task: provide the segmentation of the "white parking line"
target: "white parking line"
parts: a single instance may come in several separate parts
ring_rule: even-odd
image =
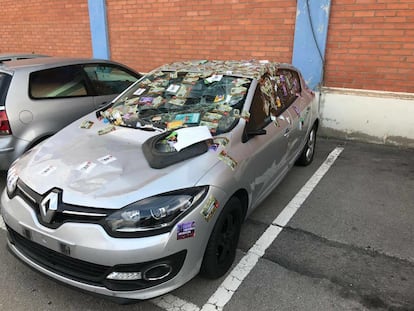
[[[6,228],[5,224],[1,215],[0,216],[0,228],[4,230],[6,230]]]
[[[212,311],[223,310],[224,306],[228,303],[243,281],[254,267],[258,261],[264,254],[266,250],[276,238],[297,211],[332,165],[343,150],[343,147],[336,147],[328,156],[324,162],[276,218],[236,266],[229,274],[216,291],[202,308],[192,303],[170,294],[165,295],[151,300],[152,303],[167,311]],[[0,214],[0,228],[6,230],[3,219]]]
[[[332,165],[343,150],[343,147],[337,147],[330,153],[324,162],[276,218],[252,247],[225,279],[216,291],[202,308],[201,311],[213,311],[222,310],[227,303],[229,302],[233,295],[246,277],[254,267],[258,261],[264,254],[266,250],[271,244],[300,207]]]
[[[199,307],[193,304],[170,294],[168,294],[151,300],[152,304],[153,303],[159,307],[167,311],[199,311],[200,309]]]

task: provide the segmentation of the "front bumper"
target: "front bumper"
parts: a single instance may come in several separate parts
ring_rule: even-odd
[[[33,209],[23,200],[17,196],[11,200],[4,190],[1,198],[2,212],[4,221],[8,228],[9,236],[8,244],[11,251],[24,262],[39,271],[59,281],[86,291],[113,297],[131,299],[149,299],[166,293],[184,284],[198,273],[206,245],[213,225],[213,221],[206,222],[197,208],[179,222],[195,221],[197,225],[197,233],[192,237],[184,239],[178,239],[177,227],[167,233],[154,236],[138,238],[111,238],[100,225],[85,223],[65,223],[56,229],[46,228],[39,223]],[[168,276],[159,280],[155,278],[150,280],[144,278],[145,271],[166,263],[173,267]],[[143,277],[135,281],[108,280],[106,276],[113,271],[130,272],[139,271]]]

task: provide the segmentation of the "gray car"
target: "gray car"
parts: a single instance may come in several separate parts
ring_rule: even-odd
[[[12,161],[24,152],[41,141],[49,137],[73,121],[109,102],[142,76],[129,68],[118,63],[104,60],[44,57],[38,58],[5,62],[0,67],[0,171],[8,168]]]
[[[227,272],[234,260],[242,222],[278,184],[294,164],[309,165],[313,160],[319,116],[315,95],[307,87],[300,73],[291,65],[261,61],[193,61],[169,64],[152,71],[114,100],[111,105],[81,118],[22,156],[8,171],[7,186],[1,197],[2,213],[8,232],[8,246],[16,256],[33,268],[59,281],[84,290],[120,299],[148,299],[168,292],[184,284],[199,273],[208,278],[218,278]]]

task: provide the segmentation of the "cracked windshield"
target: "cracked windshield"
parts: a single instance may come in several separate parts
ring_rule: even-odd
[[[252,79],[202,72],[160,71],[156,71],[147,75],[108,108],[101,112],[101,116],[115,125],[147,130],[157,130],[161,131],[193,126],[207,126],[213,136],[227,132],[235,126],[241,116],[244,102]]]

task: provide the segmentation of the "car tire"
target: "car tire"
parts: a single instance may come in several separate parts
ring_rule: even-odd
[[[200,271],[200,276],[211,279],[216,279],[224,275],[229,269],[234,261],[237,246],[239,238],[242,219],[241,202],[237,197],[232,197],[224,207],[214,227],[205,251]]]
[[[297,165],[302,166],[306,166],[312,163],[315,151],[316,143],[316,138],[317,126],[315,123],[308,135],[306,143],[299,157],[296,162]]]

